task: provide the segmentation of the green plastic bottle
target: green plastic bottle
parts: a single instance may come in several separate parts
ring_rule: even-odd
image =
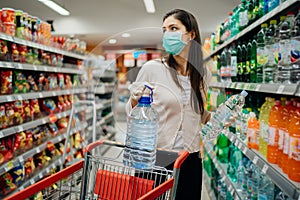
[[[229,152],[229,148],[230,142],[229,140],[225,135],[221,133],[218,137],[217,142],[217,150],[216,154],[218,159],[221,163],[228,163]]]
[[[248,73],[248,69],[250,65],[250,59],[248,63],[247,61],[247,44],[243,43],[242,46],[242,78],[241,82],[247,82],[247,78],[249,78],[246,76],[250,73]]]
[[[237,80],[238,82],[242,82],[243,78],[242,76],[243,74],[243,68],[242,53],[242,46],[240,42],[238,42],[237,51],[237,71],[238,69],[237,74]]]
[[[238,70],[237,61],[237,52],[235,43],[233,42],[230,48],[231,56],[231,74],[230,72],[231,77],[231,81],[233,82],[237,82],[237,74]]]
[[[250,62],[250,81],[251,83],[255,83],[256,81],[257,65],[257,54],[256,56],[257,49],[257,45],[256,38],[255,35],[252,41],[251,55]]]
[[[239,8],[239,31],[241,31],[247,26],[249,21],[248,20],[248,15],[247,4],[247,0],[242,0],[242,1]]]

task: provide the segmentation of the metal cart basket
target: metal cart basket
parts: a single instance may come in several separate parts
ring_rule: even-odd
[[[157,157],[155,167],[150,170],[142,170],[124,166],[122,161],[123,155],[124,145],[116,142],[99,140],[87,146],[84,159],[62,170],[11,196],[4,200],[15,200],[26,199],[42,191],[43,200],[49,199],[54,200],[54,199],[107,200],[134,200],[171,199],[175,199],[179,173],[180,173],[180,167],[189,154],[187,151],[175,152],[157,149]],[[169,170],[165,168],[168,165],[174,162],[173,170]]]

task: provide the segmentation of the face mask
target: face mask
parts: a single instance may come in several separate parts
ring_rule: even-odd
[[[166,31],[163,36],[162,42],[164,47],[166,51],[167,52],[173,55],[178,55],[183,49],[187,43],[186,43],[181,40],[182,36],[182,33],[180,32],[170,32]]]

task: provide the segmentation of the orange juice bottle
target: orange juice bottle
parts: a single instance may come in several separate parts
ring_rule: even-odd
[[[282,110],[281,120],[279,122],[279,133],[278,152],[277,163],[279,167],[283,169],[284,166],[281,164],[284,162],[288,159],[288,150],[289,144],[288,140],[289,136],[288,133],[288,129],[290,117],[290,112],[292,112],[294,108],[293,109],[292,102],[288,100],[286,102],[285,100],[285,105]],[[285,154],[284,152],[285,150]]]
[[[276,99],[275,104],[271,109],[269,114],[269,118],[268,137],[267,155],[266,157],[268,161],[269,162],[275,164],[277,163],[278,148],[279,134],[279,122],[281,119],[282,106],[280,101]]]
[[[260,132],[259,125],[259,121],[256,117],[255,113],[254,112],[250,112],[250,117],[248,121],[248,127],[247,132],[248,144],[247,142],[248,148],[259,150],[259,140],[258,142],[259,136],[259,130]]]
[[[282,167],[282,171],[287,174],[289,168],[287,163],[289,155],[290,142],[289,137],[290,139],[289,128],[293,114],[297,107],[297,101],[293,100],[291,100],[291,104],[286,108],[289,110],[289,117],[288,125],[287,123],[285,127],[286,129],[285,135],[284,137],[284,141],[283,154],[281,163]],[[286,162],[285,164],[283,163]]]
[[[293,113],[291,116],[289,128],[289,137],[290,135],[289,142],[289,151],[288,164],[287,162],[288,168],[288,176],[291,180],[295,181],[300,182],[300,102],[297,103],[297,108]]]

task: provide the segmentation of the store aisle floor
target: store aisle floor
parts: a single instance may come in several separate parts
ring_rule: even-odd
[[[125,139],[126,131],[126,122],[124,121],[117,120],[115,126],[116,130],[116,134],[115,137],[116,141],[124,143]],[[203,183],[202,188],[202,196],[201,200],[210,200],[206,189]]]

